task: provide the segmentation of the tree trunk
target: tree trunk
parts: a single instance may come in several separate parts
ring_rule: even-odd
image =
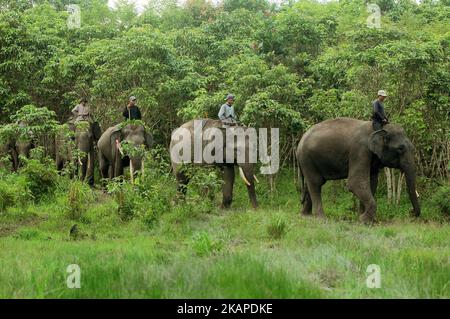
[[[391,194],[392,196],[391,187],[391,173],[389,168],[386,168],[384,169],[386,177],[387,191],[388,203],[391,203]]]

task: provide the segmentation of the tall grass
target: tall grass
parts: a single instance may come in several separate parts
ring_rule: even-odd
[[[215,182],[209,185],[210,172],[196,183],[195,178],[184,201],[176,201],[176,183],[159,161],[149,162],[144,176],[136,179],[134,185],[122,181],[115,185],[132,204],[130,214],[124,219],[115,192],[108,194],[101,190],[92,190],[86,184],[60,177],[53,195],[43,196],[39,202],[29,201],[20,206],[18,200],[5,205],[0,216],[0,297],[9,298],[273,298],[449,298],[450,260],[450,227],[447,219],[442,218],[441,205],[430,196],[422,195],[423,217],[418,220],[409,218],[410,203],[405,195],[398,206],[388,205],[381,190],[378,196],[378,223],[370,227],[358,223],[357,203],[341,181],[326,184],[323,192],[326,220],[300,216],[298,196],[291,173],[283,173],[277,181],[276,191],[271,192],[267,181],[262,177],[257,187],[260,208],[256,211],[250,208],[245,185],[236,179],[234,202],[230,210],[219,210],[220,193]],[[371,289],[366,286],[367,266],[376,263],[381,269],[381,289]],[[81,269],[81,289],[69,289],[66,285],[68,264],[78,264]],[[77,241],[71,241],[70,232],[75,222],[80,235]],[[215,189],[215,196],[203,196],[204,189]],[[15,186],[20,174],[11,177]],[[8,185],[0,183],[8,191]]]

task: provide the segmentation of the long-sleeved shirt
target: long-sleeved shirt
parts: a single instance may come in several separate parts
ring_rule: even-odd
[[[222,105],[218,114],[219,119],[223,122],[226,123],[236,123],[237,118],[236,117],[233,106],[228,104],[229,103],[226,103]]]
[[[129,108],[127,107],[126,106],[123,112],[123,116],[126,118],[124,119],[137,120],[141,120],[142,117],[139,109],[138,106],[134,106]]]
[[[75,118],[75,122],[86,120],[89,120],[90,118],[90,110],[89,106],[81,104],[77,104],[72,110],[72,114],[73,114]]]
[[[373,102],[373,108],[372,119],[373,121],[381,123],[385,120],[387,121],[387,118],[384,109],[384,104],[380,101],[378,99]]]

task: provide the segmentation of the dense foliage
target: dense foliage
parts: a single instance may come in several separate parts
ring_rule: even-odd
[[[280,127],[282,135],[281,158],[289,160],[292,148],[305,128],[318,121],[339,116],[348,116],[368,120],[376,90],[383,88],[390,94],[386,106],[390,119],[404,126],[416,146],[420,172],[430,177],[447,178],[450,151],[448,126],[450,81],[449,54],[450,35],[448,31],[450,9],[448,1],[442,1],[376,0],[381,9],[381,28],[369,28],[366,24],[369,14],[364,0],[331,2],[300,1],[278,6],[263,0],[242,1],[226,0],[218,4],[203,0],[188,0],[182,7],[172,0],[155,1],[141,15],[125,1],[120,1],[116,11],[108,8],[106,0],[53,0],[49,1],[1,0],[0,5],[0,122],[7,123],[13,114],[25,105],[44,106],[55,112],[59,121],[64,122],[80,96],[89,96],[96,117],[104,128],[118,123],[128,96],[136,95],[145,121],[160,143],[167,145],[171,131],[185,120],[204,116],[215,117],[226,93],[231,92],[237,96],[236,107],[239,118],[245,123],[258,127]],[[68,14],[65,6],[70,3],[81,7],[81,28],[69,28],[67,24]]]

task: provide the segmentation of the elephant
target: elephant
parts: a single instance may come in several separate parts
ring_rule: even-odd
[[[232,161],[226,161],[226,142],[221,144],[223,157],[218,160],[208,162],[202,157],[201,161],[193,161],[194,155],[194,139],[195,123],[201,123],[201,129],[203,137],[202,144],[202,149],[204,149],[208,142],[213,140],[212,136],[208,136],[208,130],[212,128],[221,129],[223,136],[222,141],[226,141],[225,134],[225,130],[221,121],[210,119],[199,119],[192,120],[184,124],[174,131],[171,140],[170,147],[172,171],[176,178],[178,183],[178,192],[185,196],[189,178],[182,168],[183,163],[174,158],[178,156],[174,148],[188,150],[190,158],[190,162],[194,162],[195,165],[206,167],[210,166],[221,167],[223,174],[224,184],[222,190],[223,195],[221,207],[228,208],[231,206],[233,197],[233,188],[235,176],[235,166],[238,167],[240,176],[246,184],[250,201],[253,208],[257,208],[258,206],[255,189],[256,176],[254,174],[254,163],[250,162],[248,156],[243,160],[238,160],[236,155],[238,147],[245,150],[248,155],[249,145],[248,140],[234,143]],[[239,126],[229,128],[234,129],[240,128],[245,132],[247,128]],[[176,134],[179,135],[183,138],[177,138]]]
[[[12,163],[11,167],[12,171],[17,171],[21,167],[20,156],[25,156],[23,157],[29,158],[31,149],[35,147],[34,143],[31,138],[22,138],[16,139],[12,138],[7,141],[2,143],[0,146],[0,152],[1,156],[9,155],[11,159]]]
[[[18,155],[15,147],[15,143],[13,141],[9,140],[8,141],[0,143],[0,158],[6,157],[7,156],[9,157],[9,161],[7,161],[11,163],[7,164],[7,163],[2,161],[0,164],[2,167],[11,171],[15,171],[17,167]]]
[[[60,171],[64,169],[67,165],[69,163],[72,161],[72,157],[73,151],[70,144],[71,139],[61,133],[57,133],[55,137],[55,161],[57,170]]]
[[[394,124],[386,124],[381,130],[373,131],[371,122],[348,118],[336,118],[321,122],[313,126],[302,136],[296,151],[296,157],[298,162],[300,187],[302,191],[301,200],[303,207],[301,213],[305,215],[315,214],[320,217],[325,217],[321,197],[321,187],[328,180],[347,179],[347,188],[360,199],[361,209],[360,221],[371,224],[375,219],[377,206],[374,197],[377,187],[379,170],[384,167],[400,169],[405,175],[408,192],[415,216],[420,216],[420,207],[416,190],[416,169],[414,159],[414,147],[401,126]]]
[[[113,178],[123,175],[123,168],[131,164],[132,172],[135,170],[140,170],[142,166],[142,156],[137,156],[130,158],[127,155],[122,158],[121,149],[121,143],[125,141],[133,144],[136,146],[144,145],[148,149],[153,146],[153,136],[145,130],[144,126],[136,124],[125,124],[127,123],[108,128],[101,136],[97,144],[98,145],[100,169],[102,178]]]
[[[86,180],[90,186],[94,186],[94,175],[95,153],[94,146],[101,136],[101,130],[98,124],[85,121],[81,121],[75,124],[69,123],[69,129],[73,131],[74,134],[73,139],[75,149],[82,153],[74,160],[74,165],[79,173],[80,180]],[[68,163],[73,160],[74,150],[72,150],[69,144],[69,137],[63,134],[59,134],[55,137],[56,153],[56,165],[58,170],[61,170]]]

